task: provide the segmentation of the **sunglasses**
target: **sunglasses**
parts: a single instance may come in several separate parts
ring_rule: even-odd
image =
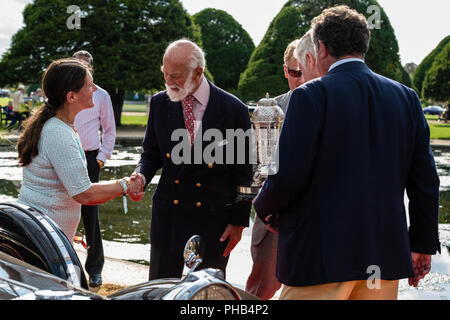
[[[287,68],[287,71],[290,76],[296,78],[300,78],[302,75],[302,71],[300,70],[295,70]]]

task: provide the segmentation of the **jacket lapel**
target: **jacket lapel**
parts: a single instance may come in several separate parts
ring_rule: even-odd
[[[169,119],[168,124],[168,128],[170,132],[172,132],[177,129],[184,128],[185,128],[185,126],[182,108],[181,102],[173,102],[169,100],[168,115]]]
[[[183,114],[181,102],[173,102],[169,100],[167,107],[168,111],[167,112],[168,117],[166,123],[166,130],[167,137],[166,135],[167,142],[169,146],[166,152],[170,153],[174,150],[175,146],[179,144],[182,140],[176,141],[178,140],[172,141],[172,134],[177,130],[181,129],[185,129],[185,126]]]
[[[206,130],[211,129],[222,129],[222,124],[225,120],[223,116],[224,115],[220,115],[221,103],[218,89],[212,83],[208,81],[208,83],[210,86],[210,97],[204,114],[202,120],[202,133],[204,134]]]

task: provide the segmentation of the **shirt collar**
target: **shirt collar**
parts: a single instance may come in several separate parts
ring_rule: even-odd
[[[208,82],[204,76],[203,77],[202,81],[198,89],[192,94],[201,105],[207,105],[208,101],[209,101],[210,89]]]
[[[330,71],[338,66],[348,62],[352,62],[357,61],[365,63],[363,59],[357,58],[349,58],[345,59],[339,60],[332,64],[329,69],[328,72],[330,72]]]

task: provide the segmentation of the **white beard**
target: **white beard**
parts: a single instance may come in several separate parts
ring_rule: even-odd
[[[179,87],[178,85],[174,84],[170,86],[166,83],[165,85],[167,90],[167,94],[172,102],[178,102],[182,100],[188,96],[191,93],[195,86],[195,84],[192,78],[193,74],[193,72],[191,72],[188,77],[184,85],[184,88]],[[178,91],[173,90],[178,88]]]

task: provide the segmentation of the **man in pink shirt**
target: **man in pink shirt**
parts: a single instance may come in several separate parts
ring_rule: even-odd
[[[80,137],[83,149],[86,155],[88,173],[92,183],[99,182],[100,169],[104,167],[106,160],[111,158],[111,155],[114,148],[116,133],[114,114],[111,100],[109,94],[96,84],[97,88],[93,95],[94,107],[80,111],[75,118],[74,123]],[[89,275],[89,285],[92,287],[99,287],[102,283],[101,273],[103,268],[104,260],[103,248],[98,215],[99,210],[98,205],[90,206],[82,205],[81,213],[86,235],[86,240],[88,248],[88,252],[85,267],[86,271]],[[86,51],[78,51],[72,56],[87,63],[93,74],[93,59],[91,54]],[[102,129],[102,135],[100,140],[99,132],[100,126]]]

